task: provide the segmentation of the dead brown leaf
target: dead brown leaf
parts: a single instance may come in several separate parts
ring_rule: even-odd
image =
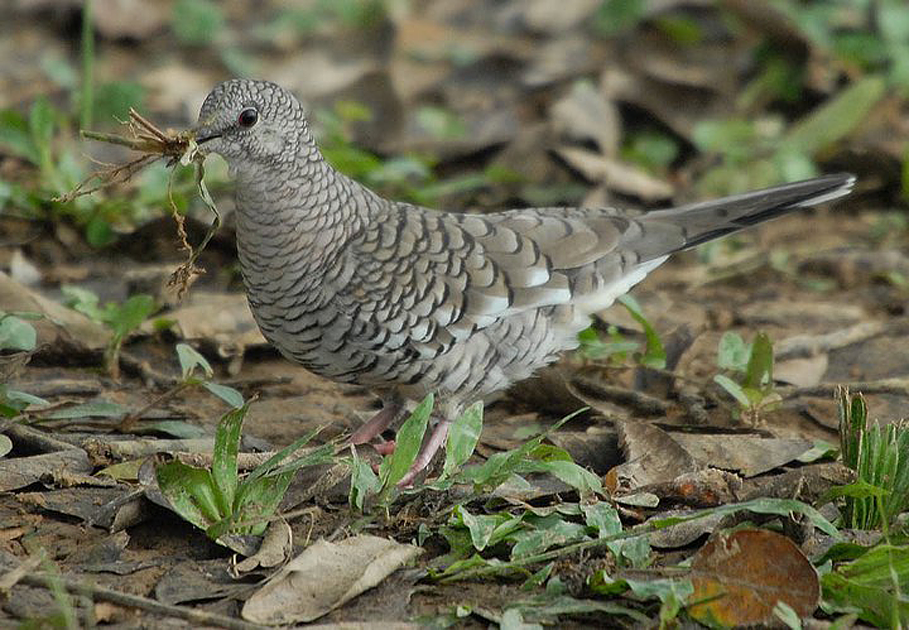
[[[715,536],[693,557],[691,574],[694,591],[689,600],[692,604],[687,611],[691,616],[703,622],[724,627],[759,625],[772,625],[779,622],[772,612],[778,601],[787,604],[802,618],[810,616],[817,607],[819,595],[819,583],[816,571],[804,554],[789,538],[771,531],[756,529],[745,529],[730,533],[721,533]]]

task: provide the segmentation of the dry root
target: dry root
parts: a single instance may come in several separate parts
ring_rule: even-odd
[[[168,166],[194,164],[196,171],[196,182],[200,196],[215,216],[213,223],[199,247],[194,249],[188,242],[184,224],[184,217],[179,213],[171,193],[172,175],[168,185],[168,198],[172,215],[176,223],[181,247],[187,254],[187,260],[173,272],[169,281],[169,286],[176,287],[178,300],[182,298],[194,277],[205,272],[195,264],[197,259],[220,225],[221,218],[204,184],[204,154],[197,145],[192,130],[170,133],[163,131],[131,108],[129,112],[129,119],[125,121],[129,134],[125,136],[82,130],[82,137],[123,146],[142,153],[139,157],[123,164],[103,164],[104,168],[90,175],[67,194],[54,198],[54,201],[69,202],[113,185],[127,182],[139,171],[161,158],[169,158]]]

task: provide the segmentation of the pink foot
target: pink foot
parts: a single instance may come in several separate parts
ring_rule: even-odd
[[[390,424],[395,420],[401,409],[400,404],[385,404],[381,410],[350,436],[349,443],[355,445],[368,443],[374,439],[389,427]]]
[[[424,444],[411,467],[404,477],[396,484],[400,487],[405,487],[410,486],[418,474],[427,467],[442,445],[445,443],[451,423],[447,420],[441,420],[434,429],[428,441]]]

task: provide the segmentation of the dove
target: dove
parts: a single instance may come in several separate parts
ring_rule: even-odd
[[[470,403],[483,401],[579,345],[578,333],[590,325],[592,315],[608,307],[673,254],[799,209],[831,201],[849,193],[856,179],[850,174],[834,174],[725,198],[648,212],[637,212],[609,207],[557,207],[516,209],[482,214],[445,212],[384,198],[333,168],[318,149],[301,103],[286,89],[265,80],[232,79],[215,86],[201,107],[194,138],[203,152],[223,156],[235,185],[238,254],[250,309],[265,338],[286,358],[327,379],[365,386],[382,398],[383,409],[350,437],[353,444],[370,442],[401,416],[407,404],[435,393],[434,427],[401,485],[411,484],[445,442],[451,421]]]

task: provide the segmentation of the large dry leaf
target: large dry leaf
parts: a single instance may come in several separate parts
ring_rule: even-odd
[[[43,480],[50,476],[56,478],[63,476],[82,475],[88,475],[92,470],[92,466],[85,451],[77,448],[24,457],[3,458],[0,462],[0,492],[6,492],[25,487]]]
[[[396,570],[422,553],[421,548],[370,535],[358,535],[334,544],[323,540],[315,542],[287,565],[245,603],[241,614],[245,620],[264,624],[287,624],[313,621],[379,583]]]
[[[814,447],[814,441],[796,438],[766,438],[750,435],[699,434],[671,433],[671,437],[698,461],[720,469],[742,472],[745,477],[751,477],[784,465],[793,461]]]
[[[616,104],[607,100],[588,81],[575,84],[570,92],[554,104],[551,109],[553,123],[557,130],[566,135],[569,139],[582,141],[595,140],[601,153],[607,157],[614,158],[618,156],[622,134],[620,117]]]
[[[772,611],[778,602],[785,602],[802,618],[812,615],[817,606],[819,595],[819,584],[816,571],[802,552],[789,538],[767,530],[747,529],[729,533],[722,533],[712,538],[693,558],[691,575],[694,591],[688,601],[695,604],[688,609],[692,617],[713,627],[724,627],[779,624]]]
[[[667,433],[653,424],[637,421],[616,422],[621,447],[626,457],[626,462],[612,469],[607,475],[606,482],[611,492],[631,492],[643,486],[664,482],[669,482],[686,473],[696,471],[704,467],[693,456]]]

